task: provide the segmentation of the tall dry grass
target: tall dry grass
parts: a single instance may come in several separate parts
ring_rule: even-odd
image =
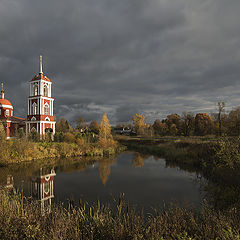
[[[37,202],[26,202],[20,193],[10,196],[8,193],[1,191],[0,196],[0,239],[76,239],[135,239],[189,239],[222,239],[220,240],[240,239],[240,217],[238,209],[233,209],[227,212],[216,212],[207,206],[203,206],[199,211],[172,206],[152,215],[140,214],[131,209],[120,199],[115,211],[107,207],[102,206],[99,204],[93,207],[88,208],[83,207],[74,207],[71,205],[67,208],[60,206],[56,206],[52,208],[52,212],[49,214],[42,215],[39,209]]]

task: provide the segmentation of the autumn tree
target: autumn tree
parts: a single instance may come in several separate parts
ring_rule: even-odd
[[[167,124],[162,122],[158,119],[156,120],[155,121],[152,127],[153,127],[154,131],[155,134],[158,135],[164,136],[166,135],[168,131],[168,127]]]
[[[181,117],[177,114],[171,114],[169,115],[168,115],[166,120],[165,121],[166,125],[167,124],[169,130],[169,134],[172,135],[178,135],[176,134],[180,135],[182,131],[182,127],[183,125],[181,119]]]
[[[169,129],[169,134],[172,136],[176,136],[178,132],[178,128],[177,128],[176,124],[171,124],[170,128]]]
[[[227,122],[228,134],[228,135],[235,136],[240,136],[240,107],[238,107],[230,111]]]
[[[161,135],[161,128],[162,122],[158,119],[156,120],[155,120],[152,126],[154,130],[155,135]]]
[[[102,118],[101,122],[99,126],[99,140],[98,140],[100,145],[104,147],[114,146],[116,144],[114,140],[113,139],[111,132],[111,126],[108,119],[106,114],[104,114]]]
[[[194,122],[195,124],[194,114],[191,112],[183,112],[182,115],[183,128],[183,132],[184,136],[189,136],[194,133]]]
[[[133,119],[133,123],[137,134],[144,134],[145,130],[147,126],[145,122],[145,116],[144,116],[140,114],[136,114],[133,118],[132,121]]]
[[[203,136],[209,134],[211,134],[213,131],[213,121],[211,117],[206,113],[198,113],[195,117],[195,134],[198,135]]]
[[[60,120],[56,122],[56,132],[68,132],[73,130],[71,126],[65,118],[61,118]]]

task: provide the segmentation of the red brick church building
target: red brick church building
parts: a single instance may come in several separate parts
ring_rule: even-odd
[[[6,99],[4,94],[3,83],[1,86],[0,111],[0,120],[4,127],[6,134],[7,138],[15,137],[19,129],[23,129],[28,134],[35,131],[39,133],[42,136],[49,132],[55,135],[55,124],[53,108],[53,104],[54,100],[52,97],[52,92],[51,88],[52,84],[51,80],[43,73],[42,68],[42,56],[40,56],[40,70],[39,74],[35,75],[29,83],[30,88],[28,100],[28,112],[27,119],[17,117],[13,116],[13,107],[10,101]]]

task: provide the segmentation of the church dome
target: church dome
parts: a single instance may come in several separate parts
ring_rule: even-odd
[[[12,107],[12,105],[10,101],[6,99],[1,99],[0,97],[0,107],[8,107],[6,106]]]
[[[10,101],[4,98],[4,96],[3,83],[1,83],[1,90],[0,103],[0,107],[3,108],[12,108],[13,110],[13,107]]]

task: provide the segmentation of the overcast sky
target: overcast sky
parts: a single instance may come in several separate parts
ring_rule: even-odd
[[[112,123],[129,121],[135,113],[144,114],[149,122],[157,118],[161,119],[172,113],[182,113],[183,111],[206,112],[210,113],[216,110],[216,103],[220,100],[225,101],[229,110],[240,105],[240,0],[81,0],[0,0],[0,79],[5,85],[6,97],[14,104],[15,115],[26,117],[27,101],[29,90],[28,82],[39,70],[39,54],[43,55],[43,72],[53,81],[52,90],[55,101],[55,113],[58,117],[64,117],[73,122],[80,114],[88,121],[100,118],[105,111]]]

